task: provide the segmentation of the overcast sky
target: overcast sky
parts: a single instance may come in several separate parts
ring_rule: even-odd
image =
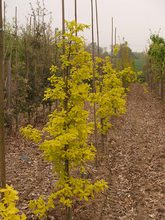
[[[154,33],[158,33],[159,29],[161,37],[165,37],[165,0],[98,0],[99,15],[100,39],[100,45],[107,48],[109,51],[111,42],[111,17],[113,16],[114,20],[114,24],[117,28],[117,35],[118,43],[122,42],[123,37],[126,40],[133,51],[144,51],[146,46],[148,45],[148,41],[150,34],[150,29]],[[18,9],[18,16],[19,24],[25,23],[25,17],[27,17],[30,12],[30,8],[29,3],[30,1],[35,7],[36,3],[36,0],[6,0],[7,8],[7,20],[11,19],[14,15],[15,5]],[[48,11],[52,11],[53,21],[53,25],[56,27],[61,27],[61,0],[45,0],[45,4]],[[78,22],[90,24],[90,4],[91,0],[77,0],[78,4]],[[66,20],[74,20],[74,0],[65,0],[66,8]],[[89,31],[85,33],[87,41],[90,42],[91,37],[91,33]]]

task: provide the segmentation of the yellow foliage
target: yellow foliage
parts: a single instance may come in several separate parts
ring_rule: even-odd
[[[137,79],[137,74],[130,68],[132,67],[127,67],[129,68],[126,68],[119,72],[119,76],[121,77],[123,84],[123,85],[128,87],[129,84],[135,82]]]
[[[88,26],[84,25],[80,25],[73,22],[70,23],[66,22],[66,32],[62,41],[59,43],[59,47],[63,45],[63,40],[65,44],[65,53],[61,57],[61,66],[59,71],[55,65],[51,67],[50,87],[46,89],[44,99],[46,100],[59,101],[59,108],[55,110],[49,115],[48,122],[40,132],[31,126],[21,129],[22,134],[31,140],[36,142],[40,142],[39,147],[43,152],[46,159],[52,163],[54,172],[58,175],[59,179],[54,191],[49,197],[47,201],[42,197],[35,201],[30,201],[30,207],[39,218],[43,217],[49,209],[54,207],[54,202],[56,201],[61,203],[66,206],[72,206],[72,204],[78,200],[83,200],[85,201],[94,196],[94,194],[103,190],[107,187],[107,183],[102,180],[92,183],[88,180],[74,178],[74,175],[69,175],[73,171],[81,169],[85,173],[86,163],[95,159],[96,148],[89,141],[89,135],[93,133],[93,124],[89,122],[89,112],[85,108],[85,102],[90,99],[91,90],[92,68],[93,68],[91,54],[85,51],[84,42],[83,38],[75,35],[75,30],[82,31]],[[111,81],[105,81],[107,87],[113,82],[114,86],[121,83],[111,79]],[[63,77],[58,72],[58,71],[63,72]],[[66,168],[66,163],[69,166]],[[43,133],[43,138],[41,138]]]
[[[34,200],[30,202],[30,207],[36,215],[40,218],[45,217],[46,213],[50,208],[54,208],[54,203],[56,200],[60,200],[58,201],[65,206],[70,207],[78,200],[81,201],[87,201],[91,198],[94,198],[94,195],[103,191],[108,187],[107,183],[103,180],[98,180],[94,183],[91,183],[89,180],[70,177],[67,181],[68,182],[62,181],[56,186],[56,192],[54,192],[48,197],[47,202],[41,197],[37,200],[34,201]]]
[[[114,54],[116,57],[120,49],[120,45],[115,45],[113,49]]]
[[[112,64],[107,56],[104,60],[99,59],[98,61],[97,59],[96,71],[98,71],[98,79],[96,83],[96,94],[91,94],[90,96],[91,102],[96,103],[98,104],[96,115],[97,113],[97,126],[101,133],[105,134],[111,126],[110,120],[112,116],[118,116],[125,113],[126,109],[125,108],[126,101],[125,100],[126,93],[125,95],[125,90],[123,87],[122,79],[120,75],[117,71],[112,68]]]
[[[145,82],[143,85],[143,90],[145,94],[148,93],[149,93],[148,86]]]
[[[29,204],[29,208],[34,211],[32,212],[41,219],[41,218],[45,217],[47,212],[50,208],[54,208],[54,203],[52,202],[51,204],[50,202],[47,204],[42,197],[41,195],[37,200],[31,200]]]
[[[0,219],[5,220],[26,220],[26,218],[25,214],[19,214],[20,212],[16,207],[16,202],[19,198],[18,199],[18,194],[16,190],[15,190],[10,186],[8,185],[7,184],[5,189],[0,189],[0,193],[4,194],[3,195],[3,197],[0,203]]]
[[[34,128],[30,125],[26,126],[28,127],[22,128],[21,127],[20,131],[23,136],[24,137],[34,142],[35,143],[39,143],[42,139],[41,137],[42,135],[40,131]]]

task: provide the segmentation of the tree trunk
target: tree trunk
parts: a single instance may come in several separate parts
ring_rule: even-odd
[[[32,111],[28,110],[28,124],[32,123],[31,122],[31,112]]]
[[[161,96],[161,100],[164,100],[164,80],[162,72],[161,73],[161,77],[160,81],[161,79],[160,83],[161,89],[160,87]]]
[[[66,210],[66,220],[72,220],[72,211],[70,207],[67,207]]]
[[[62,0],[62,33],[64,36],[65,32],[65,2],[66,1]],[[67,89],[69,88],[67,88],[69,73],[69,69],[65,70],[64,68],[63,74],[63,78],[65,83],[66,91],[65,91],[67,95],[68,90]],[[66,182],[68,181],[69,177],[69,162],[67,158],[65,160],[65,168]],[[71,207],[66,207],[66,220],[71,220],[72,218],[72,216]],[[67,113],[68,107],[68,98],[66,98],[64,102],[64,108]],[[65,54],[65,38],[63,35],[63,54]],[[65,145],[65,153],[68,149],[68,145]],[[66,126],[67,128],[67,125],[63,125]]]
[[[17,133],[19,129],[19,114],[17,109],[16,108],[15,117],[15,124],[16,122],[15,127],[15,132]],[[17,105],[17,104],[16,103],[16,105]]]

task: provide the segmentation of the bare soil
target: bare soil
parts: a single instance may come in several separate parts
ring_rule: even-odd
[[[109,184],[109,189],[87,204],[76,204],[73,209],[73,219],[76,220],[156,220],[165,220],[165,106],[161,101],[150,92],[147,92],[142,85],[136,84],[132,86],[127,99],[127,113],[119,118],[113,119],[113,126],[110,130],[106,142],[106,153],[100,153],[99,160],[99,167],[90,169],[89,176],[92,179],[96,179],[104,178]],[[35,218],[27,210],[27,201],[36,198],[41,194],[48,194],[52,191],[53,184],[56,180],[51,174],[52,167],[44,161],[37,146],[30,144],[19,137],[11,137],[7,143],[7,180],[8,184],[12,184],[19,192],[20,200],[19,207],[28,214],[30,220]],[[57,209],[50,213],[48,219],[52,219],[63,220],[63,209],[57,206]]]

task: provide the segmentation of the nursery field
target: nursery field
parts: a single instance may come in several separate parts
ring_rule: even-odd
[[[93,220],[140,219],[147,220],[152,219],[157,220],[161,220],[165,219],[165,202],[164,198],[165,190],[165,128],[165,107],[158,98],[143,86],[135,83],[131,88],[127,100],[127,113],[118,118],[113,118],[113,128],[109,130],[106,142],[107,153],[100,153],[99,164],[97,167],[88,166],[88,175],[90,179],[103,178],[107,181],[109,186],[108,190],[95,198],[95,199],[82,206],[79,202],[73,208],[73,219],[78,220]],[[44,162],[37,146],[27,142],[19,136],[17,138],[11,137],[7,141],[7,182],[13,185],[19,192],[20,199],[19,208],[28,214],[30,220],[32,217],[28,210],[28,206],[27,201],[36,198],[41,194],[49,195],[53,184],[56,180],[51,174],[52,167],[48,163]],[[48,219],[54,219],[63,220],[63,210],[57,206],[54,211],[49,213]]]
[[[156,31],[152,31],[151,26],[159,28],[163,18],[158,23],[149,21],[142,34],[142,22],[137,23],[132,19],[139,17],[134,14],[138,9],[133,5],[131,12],[133,16],[126,9],[130,10],[132,2],[128,3],[121,3],[119,8],[117,1],[86,1],[71,0],[51,1],[39,0],[29,2],[29,9],[18,0],[8,1],[0,0],[0,220],[153,220],[165,220],[165,39],[163,35],[163,27]],[[150,3],[150,7],[162,13],[161,3]],[[26,12],[26,22],[21,19],[21,12]],[[117,14],[112,16],[116,9],[110,6],[115,2],[117,9]],[[133,28],[139,26],[141,30],[134,34]],[[143,8],[144,4],[137,3],[145,11],[149,11],[153,15],[150,10]],[[145,30],[151,30],[147,40]],[[122,7],[126,8],[119,13],[118,9]],[[150,15],[145,14],[144,21]],[[143,48],[144,41],[149,42]],[[12,20],[10,11],[14,13]],[[127,29],[127,21],[129,25],[131,29]],[[128,14],[130,18],[126,19]]]

